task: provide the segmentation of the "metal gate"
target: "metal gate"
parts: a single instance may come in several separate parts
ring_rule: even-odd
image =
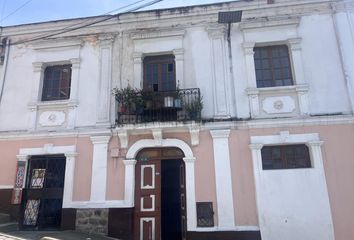
[[[59,229],[61,224],[62,206],[64,185],[65,169],[65,155],[50,155],[48,156],[35,156],[30,159],[28,163],[26,183],[23,193],[21,210],[20,227],[23,229]]]

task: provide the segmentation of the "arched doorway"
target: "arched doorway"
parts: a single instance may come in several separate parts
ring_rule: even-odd
[[[164,239],[173,240],[186,240],[186,226],[187,222],[186,207],[186,203],[185,164],[183,160],[184,154],[179,148],[169,148],[147,148],[140,150],[136,157],[137,162],[135,169],[135,187],[134,230],[134,239],[139,240],[160,240]]]

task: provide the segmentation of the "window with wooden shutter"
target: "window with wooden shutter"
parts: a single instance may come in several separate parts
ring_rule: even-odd
[[[55,66],[50,66],[46,67],[44,74],[43,85],[42,97],[42,101],[46,101],[59,100],[69,99],[70,97],[71,74],[71,65],[57,65]]]
[[[172,91],[176,90],[176,81],[175,64],[174,55],[162,55],[160,56],[149,56],[144,58],[144,91],[153,91],[155,92],[160,91]]]
[[[257,87],[260,88],[269,87],[286,86],[293,85],[293,80],[288,46],[284,45],[276,45],[278,46],[255,47],[253,52],[255,52],[254,57],[256,75]]]

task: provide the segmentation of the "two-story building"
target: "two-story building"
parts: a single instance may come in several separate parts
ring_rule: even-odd
[[[0,212],[10,214],[17,219],[21,229],[37,230],[50,229],[75,229],[79,231],[98,233],[122,239],[177,240],[211,239],[314,240],[354,240],[354,186],[354,2],[350,0],[257,0],[135,12],[117,15],[65,20],[5,27],[1,28],[0,76]]]

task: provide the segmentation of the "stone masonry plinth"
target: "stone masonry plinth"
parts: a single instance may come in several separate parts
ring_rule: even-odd
[[[77,209],[76,222],[76,230],[81,232],[88,233],[93,233],[103,235],[107,235],[108,233],[108,209]]]

